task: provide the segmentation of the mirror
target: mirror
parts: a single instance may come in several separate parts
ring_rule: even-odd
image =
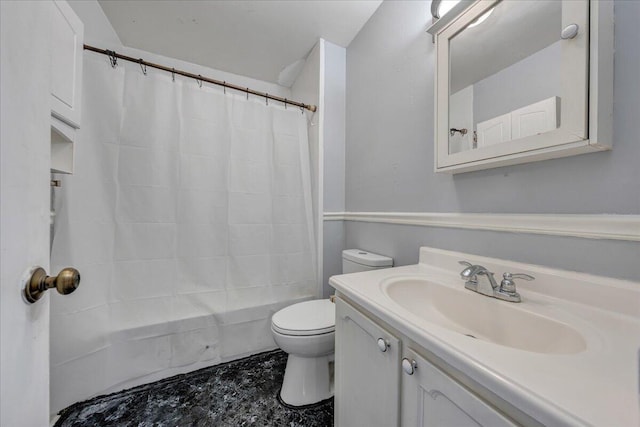
[[[589,140],[589,6],[589,0],[525,0],[513,1],[477,0],[450,20],[449,24],[435,23],[441,27],[436,34],[436,171],[457,172],[493,167],[610,148]]]
[[[544,1],[503,1],[490,8],[450,39],[449,136],[449,152],[453,153],[499,144],[505,144],[517,139],[550,131],[559,127],[562,92],[560,79],[561,71],[561,29],[562,3],[556,0]]]

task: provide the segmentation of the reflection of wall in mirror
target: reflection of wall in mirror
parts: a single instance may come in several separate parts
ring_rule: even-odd
[[[500,71],[488,77],[477,82],[473,86],[473,112],[475,123],[491,119],[542,100],[556,96],[561,97],[560,67],[561,63],[561,42],[559,41]]]
[[[449,136],[449,153],[455,153],[470,150],[473,144],[473,130],[474,125],[473,114],[473,86],[468,86],[450,96],[450,111],[449,120],[450,128],[463,129],[467,129],[467,133],[463,135],[457,132]]]

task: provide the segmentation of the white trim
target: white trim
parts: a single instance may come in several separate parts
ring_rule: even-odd
[[[614,50],[614,5],[612,1],[601,1],[597,2],[590,2],[590,22],[591,30],[589,35],[590,39],[589,94],[589,135],[590,143],[603,149],[611,149],[613,142],[613,114]]]
[[[506,232],[536,234],[630,241],[640,241],[640,215],[628,215],[552,214],[488,214],[466,213],[422,213],[400,212],[324,212],[324,221],[349,221],[394,224],[496,231]]]

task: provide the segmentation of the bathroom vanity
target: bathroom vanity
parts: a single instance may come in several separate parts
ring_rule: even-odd
[[[638,386],[638,358],[640,346],[640,284],[430,248],[421,248],[419,264],[415,265],[332,277],[330,282],[336,289],[336,363],[335,418],[337,426],[441,426],[481,425],[486,426],[533,425],[637,425],[640,420]],[[508,302],[465,289],[465,280],[460,278],[461,260],[485,267],[499,277],[504,273],[525,273],[535,277],[531,283],[515,279],[522,303]]]

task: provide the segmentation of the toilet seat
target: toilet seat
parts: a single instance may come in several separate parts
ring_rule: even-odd
[[[272,318],[272,329],[276,332],[284,335],[301,336],[309,336],[325,334],[334,332],[335,328],[335,304],[328,299],[301,302],[282,309],[274,314]]]

